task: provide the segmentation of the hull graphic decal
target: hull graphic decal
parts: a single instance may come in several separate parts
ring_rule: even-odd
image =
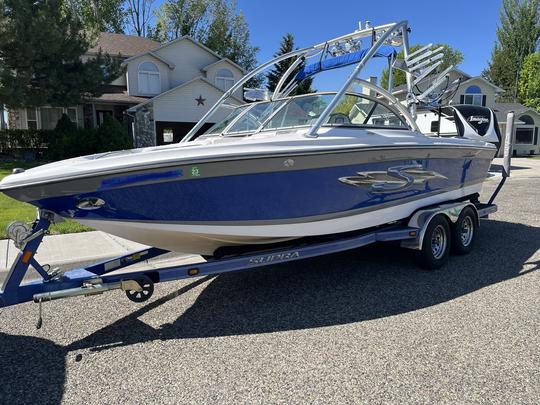
[[[357,172],[355,176],[342,177],[338,180],[343,183],[357,187],[361,187],[370,188],[370,193],[389,193],[407,190],[412,186],[425,184],[429,180],[439,179],[444,181],[447,177],[437,172],[425,169],[419,164],[396,166],[388,168],[387,171],[373,171]]]

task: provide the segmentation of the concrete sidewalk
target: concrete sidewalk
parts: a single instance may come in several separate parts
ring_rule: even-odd
[[[46,236],[43,241],[35,257],[41,265],[48,264],[53,268],[58,267],[63,270],[84,266],[146,248],[146,246],[138,243],[120,238],[100,231],[82,233]],[[11,240],[0,240],[0,279],[2,279],[13,263],[19,251]],[[170,265],[186,263],[200,260],[200,256],[171,253],[153,260],[151,266]]]

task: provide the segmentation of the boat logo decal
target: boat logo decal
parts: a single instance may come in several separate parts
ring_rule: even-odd
[[[259,264],[276,262],[281,261],[285,261],[295,259],[300,257],[300,253],[297,251],[292,252],[283,253],[260,256],[249,259],[249,264]]]
[[[484,124],[489,122],[489,120],[487,117],[481,116],[471,116],[466,120],[469,122],[475,122],[478,124]]]
[[[387,171],[373,171],[357,172],[355,176],[342,177],[338,179],[340,182],[357,187],[369,187],[371,193],[389,193],[407,190],[414,185],[420,185],[424,184],[429,180],[439,179],[443,180],[448,178],[437,172],[424,169],[422,165],[416,164],[411,165],[388,167]]]
[[[183,176],[183,169],[177,169],[164,172],[142,173],[104,179],[101,184],[101,189],[104,189],[122,186],[129,185],[136,183],[161,180],[168,180],[178,178]]]
[[[103,199],[96,197],[88,197],[82,199],[77,203],[76,207],[81,210],[95,210],[101,208],[104,204],[105,206],[105,202]]]
[[[296,162],[292,159],[288,159],[283,162],[283,166],[288,168],[289,167],[293,167],[295,163]]]

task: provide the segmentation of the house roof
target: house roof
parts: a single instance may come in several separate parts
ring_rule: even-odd
[[[101,50],[103,53],[107,53],[111,55],[115,55],[120,54],[125,57],[130,57],[137,54],[150,51],[157,48],[161,45],[160,43],[151,39],[142,37],[120,34],[104,32],[100,32],[96,45],[89,49],[88,53],[93,54],[97,53]]]
[[[201,81],[207,84],[216,89],[222,93],[224,93],[223,90],[218,87],[213,83],[207,79],[202,76],[198,76],[193,79],[179,85],[159,94],[152,98],[147,99],[140,103],[130,108],[129,111],[135,111],[141,107],[160,98],[192,83],[197,81]],[[231,98],[241,103],[245,103],[243,101],[232,95]]]
[[[110,85],[104,87],[102,96],[90,98],[90,101],[107,104],[110,103],[121,104],[119,103],[130,104],[140,104],[148,99],[144,97],[138,97],[129,95],[126,88],[122,86],[114,86]]]
[[[206,72],[207,71],[214,66],[223,63],[227,63],[232,65],[240,70],[241,70],[241,72],[245,74],[247,72],[234,62],[228,58],[223,58],[206,66],[201,69],[201,70]]]
[[[499,122],[504,123],[506,122],[506,117],[509,111],[513,111],[517,115],[521,115],[525,113],[530,113],[535,114],[540,118],[540,113],[534,109],[531,108],[518,103],[495,103],[493,109],[496,115]]]
[[[240,70],[245,74],[246,72],[241,66],[232,61],[228,59],[223,57],[217,53],[196,40],[191,37],[186,35],[173,40],[165,44],[159,46],[153,49],[145,50],[133,55],[129,58],[123,62],[129,62],[129,61],[139,57],[152,51],[152,55],[156,56],[155,55],[156,51],[158,51],[163,48],[170,46],[180,41],[187,40],[191,42],[212,55],[219,59],[224,59]]]

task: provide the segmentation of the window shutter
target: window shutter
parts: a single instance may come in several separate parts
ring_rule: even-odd
[[[464,95],[460,95],[460,104],[464,104]]]
[[[534,143],[532,144],[537,145],[538,145],[538,127],[535,127],[534,139]]]
[[[483,95],[482,98],[482,106],[486,106],[486,95]]]

